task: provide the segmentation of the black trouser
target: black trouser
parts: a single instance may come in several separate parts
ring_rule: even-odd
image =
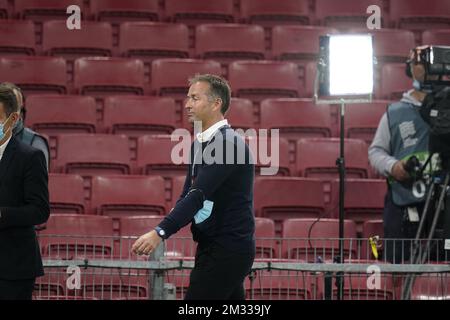
[[[408,262],[412,253],[413,240],[417,233],[419,222],[410,222],[406,207],[399,207],[392,202],[392,198],[389,190],[385,198],[385,203],[383,215],[384,235],[384,239],[395,239],[384,242],[384,251],[385,259],[391,263],[401,263]],[[431,244],[428,255],[428,260],[441,260],[446,259],[442,239],[431,241]],[[421,238],[427,238],[431,228],[431,225],[434,214],[434,209],[432,205],[424,223],[424,227]],[[422,217],[424,207],[424,203],[416,206],[420,217]]]
[[[195,266],[190,275],[190,284],[185,297],[186,300],[195,300],[199,299],[206,300],[245,300],[244,279],[250,273],[254,258],[254,253],[250,254],[245,254],[233,252],[215,243],[206,245],[199,244],[196,254],[195,261]]]
[[[0,300],[31,300],[35,282],[35,279],[17,280],[4,280],[0,279]]]

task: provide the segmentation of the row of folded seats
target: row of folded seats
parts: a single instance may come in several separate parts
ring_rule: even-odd
[[[223,22],[231,22],[240,21],[248,23],[256,23],[270,26],[276,23],[316,24],[341,27],[346,27],[354,25],[366,26],[367,15],[367,8],[376,4],[381,10],[381,22],[384,27],[389,26],[400,28],[422,29],[434,25],[448,25],[450,18],[450,6],[446,0],[431,0],[425,3],[419,0],[342,0],[338,2],[331,0],[285,0],[279,3],[269,0],[223,0],[209,1],[187,0],[183,1],[173,0],[136,0],[125,2],[118,0],[95,0],[85,1],[81,0],[45,1],[23,0],[0,0],[0,17],[12,17],[40,21],[56,16],[67,18],[66,8],[72,5],[78,5],[82,10],[82,17],[86,19],[119,22],[126,20],[143,20],[183,22],[193,25],[206,21]]]
[[[382,29],[368,30],[364,28],[354,28],[344,31],[330,27],[314,26],[284,25],[274,26],[268,35],[261,25],[231,24],[200,24],[190,33],[187,25],[178,23],[150,22],[123,22],[117,31],[109,22],[83,22],[81,30],[69,30],[65,21],[53,20],[43,22],[41,29],[29,20],[0,20],[0,55],[39,55],[62,56],[71,61],[76,57],[89,56],[115,56],[139,58],[148,63],[159,57],[211,59],[217,60],[226,65],[229,61],[242,59],[261,60],[265,59],[297,61],[315,60],[319,52],[319,36],[340,33],[371,33],[374,37],[374,54],[380,62],[401,60],[407,57],[408,51],[417,44],[439,44],[444,45],[449,43],[448,37],[450,28],[423,31],[420,42],[416,42],[413,31],[394,29]]]
[[[156,216],[155,220],[143,220],[153,223],[162,219],[175,204],[182,192],[184,177],[178,176],[166,181],[160,176],[94,176],[87,187],[81,176],[65,174],[50,174],[49,179],[50,204],[52,214],[45,233],[55,234],[76,235],[78,229],[71,230],[63,226],[66,222],[57,224],[61,229],[51,227],[53,219],[71,219],[86,224],[92,224],[92,235],[128,235],[130,226],[122,220],[137,216]],[[257,224],[257,236],[262,237],[295,237],[296,228],[286,227],[286,220],[291,219],[316,219],[320,217],[323,221],[338,218],[338,207],[339,187],[338,180],[331,181],[308,178],[274,177],[256,177],[254,189],[254,212],[256,217],[261,218]],[[346,184],[345,214],[349,224],[347,238],[359,238],[367,239],[368,233],[374,225],[367,222],[375,220],[381,221],[386,188],[385,181],[365,179],[347,179]],[[282,257],[280,248],[273,246],[271,251],[261,253],[261,257]],[[354,241],[352,257],[363,257],[358,251],[358,244]],[[382,236],[382,231],[374,228],[374,235]],[[100,223],[105,223],[105,228],[101,229],[96,226]],[[268,239],[268,243],[276,244]],[[186,229],[188,237],[190,231]],[[332,237],[331,233],[326,237]]]
[[[311,98],[313,94],[317,65],[316,61],[310,61],[305,64],[283,61],[263,60],[242,60],[231,62],[224,73],[220,62],[213,60],[166,58],[153,60],[149,68],[149,80],[147,79],[143,60],[130,58],[86,57],[76,59],[70,67],[66,66],[66,59],[59,57],[0,57],[0,80],[16,83],[28,94],[39,94],[46,93],[91,95],[100,100],[106,95],[117,94],[170,96],[181,102],[185,98],[188,88],[188,79],[197,73],[206,73],[224,75],[229,80],[234,97],[247,98],[257,103],[264,99],[281,97],[290,98],[302,97]],[[411,79],[405,75],[405,63],[395,62],[382,65],[379,78],[374,84],[375,99],[399,99],[403,92],[411,88]]]

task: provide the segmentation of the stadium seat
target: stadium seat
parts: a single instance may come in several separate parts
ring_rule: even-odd
[[[134,215],[165,215],[166,211],[164,188],[164,180],[158,176],[97,176],[92,178],[92,189],[91,204],[92,212],[96,214],[109,216],[115,218]]]
[[[246,135],[245,140],[250,150],[255,167],[255,175],[268,175],[287,176],[291,175],[292,170],[291,168],[289,146],[288,141],[282,137],[278,139],[274,136],[266,135],[267,137],[262,137],[260,131],[260,136]]]
[[[390,1],[390,17],[392,26],[397,28],[422,31],[431,29],[446,28],[450,28],[450,2],[445,0],[431,0],[427,1],[415,0],[397,0],[393,1]]]
[[[128,138],[123,135],[83,134],[67,134],[58,136],[57,157],[57,166],[61,172],[68,173],[75,173],[83,176],[87,176],[107,174],[130,174],[130,159],[128,142]]]
[[[308,24],[311,22],[307,0],[285,0],[281,1],[265,0],[241,0],[241,15],[244,20],[252,24],[256,24],[270,27],[279,24]]]
[[[36,278],[34,287],[33,296],[33,300],[50,300],[50,297],[59,297],[63,300],[69,299],[70,296],[66,296],[66,288],[67,274],[65,269],[57,268],[45,268],[45,275],[41,277]]]
[[[255,227],[256,249],[256,258],[270,259],[275,258],[277,253],[277,249],[275,235],[275,224],[272,219],[260,217],[255,217]]]
[[[175,117],[175,103],[173,99],[166,97],[132,96],[109,96],[105,98],[103,123],[106,129],[107,133],[120,134],[125,134],[129,137],[137,137],[146,134],[170,134],[176,128]]]
[[[255,125],[253,113],[253,106],[251,101],[247,99],[236,98],[232,98],[230,102],[230,107],[228,111],[225,116],[228,121],[230,125],[233,129],[240,129],[245,130],[255,128]]]
[[[331,130],[330,107],[327,105],[315,105],[313,100],[285,98],[283,99],[269,99],[261,101],[261,120],[260,124],[261,128],[276,129],[280,129],[280,136],[295,142],[300,138],[317,137],[331,137]]]
[[[254,197],[255,215],[258,217],[265,217],[274,220],[277,235],[281,235],[282,229],[282,222],[290,218],[316,218],[321,215],[322,217],[325,212],[323,185],[321,181],[317,179],[311,179],[288,177],[256,177],[254,188]],[[268,193],[272,196],[267,197]]]
[[[11,82],[16,84],[24,91],[25,95],[36,93],[53,93],[64,94],[67,92],[66,83],[66,64],[64,59],[52,57],[12,57],[10,58],[0,58],[0,82]]]
[[[299,61],[312,60],[316,60],[319,53],[319,37],[323,35],[337,33],[337,30],[329,27],[292,25],[279,25],[272,28],[272,58],[279,60]]]
[[[314,289],[313,285],[315,276],[304,272],[272,269],[274,270],[258,270],[251,286],[248,277],[245,281],[246,298],[254,300],[308,300],[315,299]]]
[[[100,96],[109,95],[113,92],[115,94],[133,94],[142,95],[144,92],[144,66],[142,61],[136,59],[114,58],[91,57],[89,58],[80,58],[75,60],[74,69],[74,86],[78,94]]]
[[[102,22],[83,21],[82,28],[78,30],[69,30],[66,26],[66,21],[47,21],[43,23],[43,34],[42,49],[44,54],[54,56],[63,56],[67,60],[72,61],[76,58],[90,56],[112,56],[112,29],[110,24]]]
[[[345,137],[350,138],[363,140],[369,144],[370,144],[373,139],[380,120],[387,108],[390,102],[388,101],[372,101],[374,102],[363,104],[349,104],[345,106],[345,118],[344,123]]]
[[[126,256],[126,253],[132,245],[136,239],[134,238],[128,245],[126,237],[138,237],[148,232],[156,227],[161,222],[164,217],[158,216],[136,216],[132,217],[122,217],[120,221],[121,225],[122,249],[121,257]],[[176,234],[172,235],[169,239],[165,241],[165,258],[176,258],[191,257],[195,256],[195,252],[196,246],[193,241],[190,229],[190,223],[188,225],[179,230]]]
[[[118,23],[126,21],[158,21],[160,17],[158,0],[130,0],[126,1],[118,0],[96,0],[91,2],[91,13],[96,21],[107,21],[115,23]]]
[[[191,142],[190,136],[188,136],[180,142],[178,140],[174,141],[171,141],[171,136],[167,135],[148,135],[140,137],[138,140],[137,157],[138,174],[153,175],[161,175],[165,177],[171,177],[175,175],[186,175],[187,167],[189,160],[189,153]],[[176,159],[172,159],[172,152],[178,158]],[[182,149],[187,152],[178,152]],[[156,149],[159,152],[155,152]]]
[[[69,133],[96,133],[96,107],[95,100],[91,97],[86,96],[56,95],[34,95],[27,98],[27,125],[36,131],[46,135],[52,138],[60,134]]]
[[[344,209],[346,219],[353,220],[357,225],[357,232],[362,232],[362,224],[364,221],[383,218],[384,199],[387,191],[386,181],[377,179],[346,179],[345,184],[345,194]],[[338,218],[339,214],[338,210],[339,198],[339,181],[335,180],[332,184],[332,206],[336,208],[333,213],[333,218]]]
[[[66,20],[69,15],[67,13],[67,7],[74,5],[78,6],[81,10],[81,14],[83,17],[84,6],[82,0],[15,0],[14,5],[16,16],[17,18],[22,19],[37,21],[46,21],[50,19],[55,20],[55,19]]]
[[[351,32],[358,33],[371,33],[374,37],[374,54],[379,64],[381,63],[404,62],[408,59],[409,51],[415,47],[415,42],[414,33],[408,30],[388,29],[381,29],[367,30],[367,28],[363,28],[359,29],[352,29]]]
[[[322,218],[318,221],[316,218],[302,219],[293,218],[284,220],[282,238],[283,258],[302,260],[310,262],[317,262],[320,256],[323,261],[333,261],[334,258],[339,255],[339,220]],[[355,223],[350,220],[344,220],[344,242],[343,246],[344,252],[344,259],[355,258],[357,252],[356,229]]]
[[[121,24],[120,29],[120,37],[119,49],[122,56],[142,59],[145,62],[151,62],[158,58],[189,58],[188,28],[182,24],[178,24],[151,22],[126,22]]]
[[[206,59],[212,59],[220,62],[226,64],[231,61],[240,59],[245,60],[256,59],[254,60],[264,59],[265,52],[264,35],[264,30],[261,26],[237,24],[203,24],[196,27],[196,41],[195,46],[197,58]]]
[[[51,257],[66,260],[89,258],[100,259],[111,258],[113,251],[113,241],[112,237],[113,233],[112,219],[108,217],[89,215],[67,214],[52,214],[46,224],[46,229],[39,232],[39,240],[41,248],[44,257]]]
[[[363,223],[362,229],[362,233],[361,252],[360,258],[365,259],[375,259],[374,255],[373,255],[370,243],[369,238],[377,236],[381,239],[383,239],[384,235],[383,220],[382,219],[378,220],[368,220]],[[383,246],[378,246],[377,249],[378,255],[378,259],[383,259]]]
[[[233,0],[220,0],[212,1],[186,0],[182,1],[176,0],[165,0],[165,15],[168,20],[172,22],[180,22],[191,26],[203,23],[218,22],[224,22],[228,23],[234,21],[233,8],[234,4]]]
[[[33,22],[29,21],[9,20],[0,20],[0,56],[13,55],[35,55],[35,35],[34,26]]]
[[[315,15],[317,19],[317,23],[324,26],[329,26],[341,29],[346,29],[354,27],[363,28],[367,26],[366,22],[369,16],[366,11],[369,6],[376,5],[383,11],[384,6],[382,0],[343,0],[339,1],[327,0],[315,0]],[[384,26],[383,13],[381,19],[382,26]]]
[[[9,14],[8,13],[8,5],[7,0],[0,0],[0,19],[4,19],[8,18]]]
[[[429,274],[423,274],[416,277],[412,288],[411,297],[412,300],[450,300],[450,276],[446,273],[431,273]]]
[[[413,80],[405,75],[405,63],[395,63],[391,64],[386,64],[382,66],[380,83],[378,97],[381,99],[394,100],[398,100],[402,98],[403,93],[411,89]]]
[[[229,64],[228,77],[230,84],[233,89],[235,97],[248,98],[254,101],[260,101],[265,98],[290,97],[298,97],[300,93],[297,67],[294,63],[273,61],[236,61]]]
[[[300,87],[302,88],[302,93],[301,97],[309,98],[313,98],[314,94],[314,86],[317,70],[317,62],[315,61],[309,61],[304,67],[304,74],[302,78],[301,76],[301,83]]]
[[[340,139],[336,138],[307,138],[298,140],[296,153],[297,175],[305,177],[313,177],[332,179],[338,177],[338,169],[336,165],[336,161],[339,156],[340,144]],[[349,139],[344,140],[345,151],[344,154],[346,165],[346,178],[367,178],[369,168],[367,144],[361,140]]]
[[[424,31],[422,35],[422,44],[425,45],[441,45],[450,46],[450,27],[446,28],[448,29],[428,30]]]
[[[151,81],[151,85],[153,94],[164,96],[167,95],[178,97],[185,98],[189,88],[188,79],[192,77],[197,73],[204,74],[206,73],[220,75],[221,71],[220,63],[214,61],[210,61],[189,59],[158,59],[152,62]]]
[[[81,176],[68,174],[58,174],[50,173],[49,176],[48,183],[51,213],[75,213],[80,214],[85,213],[86,206],[85,208],[83,185],[83,180]]]

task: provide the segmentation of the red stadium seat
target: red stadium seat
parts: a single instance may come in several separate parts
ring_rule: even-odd
[[[450,28],[450,2],[445,0],[431,0],[427,1],[415,0],[396,0],[394,1],[390,1],[390,16],[393,27],[412,30],[421,30],[421,31],[429,29],[446,28]]]
[[[299,271],[276,270],[274,269],[269,271],[265,270],[258,270],[251,289],[248,279],[246,279],[245,284],[247,299],[258,300],[310,300],[315,298],[313,285],[315,276]]]
[[[376,5],[383,11],[383,0],[342,0],[338,1],[328,0],[315,0],[315,9],[317,21],[321,25],[334,27],[337,28],[350,28],[355,27],[362,28],[366,28],[366,22],[369,16],[366,11],[369,6]],[[382,25],[384,25],[383,14],[381,18]]]
[[[13,57],[9,58],[0,58],[0,82],[5,82],[5,81],[14,83],[20,87],[26,95],[33,93],[56,93],[63,94],[67,92],[66,83],[66,64],[64,59],[51,57]]]
[[[307,139],[300,139],[297,144],[297,156],[296,160],[297,166],[297,174],[304,177],[316,177],[329,179],[338,178],[338,169],[336,165],[336,160],[339,156],[340,143],[340,139],[336,138],[311,138]],[[367,178],[369,169],[368,160],[368,148],[365,142],[360,140],[346,139],[344,142],[345,150],[344,154],[346,163],[346,178]]]
[[[41,277],[36,278],[33,294],[33,300],[49,300],[53,297],[60,297],[61,300],[65,300],[71,297],[66,295],[66,283],[68,274],[65,273],[66,270],[57,268],[45,268],[45,275]]]
[[[165,97],[133,96],[110,96],[105,98],[104,115],[103,122],[107,132],[115,134],[125,134],[130,137],[138,137],[145,134],[170,134],[176,128],[175,113],[175,103],[173,99]]]
[[[422,37],[422,44],[425,45],[441,45],[450,46],[450,27],[446,29],[431,30],[427,30],[423,32]]]
[[[300,93],[297,67],[294,63],[273,61],[238,61],[230,63],[229,68],[228,77],[234,92],[234,96],[239,97],[248,98],[254,101],[260,101],[265,98],[274,97],[298,97]]]
[[[75,60],[74,67],[74,86],[78,94],[101,96],[113,93],[116,94],[133,94],[142,95],[144,92],[144,66],[142,61],[134,59],[91,57],[89,58],[80,58]]]
[[[137,157],[137,165],[140,174],[151,175],[161,175],[165,177],[171,177],[175,175],[186,175],[187,167],[189,160],[189,152],[192,140],[187,138],[191,136],[186,136],[185,142],[171,141],[171,136],[167,135],[157,135],[153,136],[148,135],[140,137],[138,140]],[[178,151],[183,148],[186,152],[180,154]],[[176,159],[172,159],[172,152],[178,158]],[[154,151],[158,149],[158,153]]]
[[[255,174],[260,175],[268,175],[287,176],[291,175],[292,169],[291,170],[290,158],[289,145],[287,140],[283,138],[276,139],[276,137],[271,137],[270,134],[267,138],[260,136],[246,135],[245,140],[252,155],[252,158],[255,165]]]
[[[357,225],[357,231],[362,233],[362,224],[364,221],[383,218],[384,199],[387,189],[386,181],[382,180],[368,179],[346,179],[345,184],[345,194],[344,209],[346,219],[353,220]],[[338,210],[339,196],[339,181],[335,180],[332,184],[332,206],[337,208],[333,213],[333,217],[336,218],[339,216]]]
[[[323,35],[337,33],[337,30],[329,27],[310,26],[290,25],[279,25],[272,28],[272,57],[278,60],[288,60],[292,61],[305,60],[316,60],[319,53],[319,37]]]
[[[0,19],[4,19],[8,18],[9,14],[8,13],[8,5],[7,0],[0,0]]]
[[[323,261],[328,260],[333,261],[334,258],[339,255],[339,219],[327,219],[323,218],[319,220],[312,218],[308,219],[288,219],[284,221],[283,226],[282,245],[284,258],[303,260],[311,262],[316,262],[320,255]],[[344,259],[356,257],[357,248],[356,233],[356,227],[353,221],[349,220],[344,220]]]
[[[429,274],[424,274],[416,277],[412,288],[411,297],[412,300],[450,300],[450,278],[448,273],[431,273]]]
[[[220,75],[221,73],[221,68],[219,62],[211,61],[188,59],[159,59],[152,62],[151,85],[153,93],[157,95],[167,95],[185,98],[189,88],[188,79],[192,77],[197,73],[203,74],[206,73]]]
[[[259,217],[266,217],[275,221],[277,234],[281,235],[282,222],[287,219],[299,217],[306,218],[315,218],[325,213],[323,186],[322,181],[315,179],[311,179],[284,177],[258,177],[255,182],[254,191],[255,214]],[[267,197],[268,193],[272,196]]]
[[[109,21],[115,23],[137,20],[140,21],[159,21],[159,7],[158,0],[130,0],[126,1],[120,0],[96,0],[91,2],[91,14],[93,14],[95,20],[104,21]]]
[[[372,103],[362,104],[348,104],[345,108],[345,137],[350,138],[363,140],[370,144],[374,136],[380,120],[387,108],[389,101],[373,101]]]
[[[73,60],[80,57],[93,56],[112,56],[112,29],[110,24],[102,22],[98,22],[84,21],[80,30],[69,30],[66,26],[66,21],[47,21],[43,23],[43,35],[42,50],[47,55],[58,56],[62,56],[69,60]]]
[[[39,232],[39,241],[44,256],[51,257],[55,257],[66,260],[89,258],[98,259],[111,258],[113,251],[113,241],[112,237],[113,233],[112,219],[108,217],[89,215],[67,214],[52,214],[47,222],[45,230]]]
[[[177,24],[150,22],[126,22],[121,24],[120,29],[120,41],[119,48],[121,55],[128,57],[137,58],[141,59],[146,62],[150,62],[158,58],[166,58],[170,57],[177,58],[189,58],[188,29],[184,24]]]
[[[136,215],[164,215],[166,211],[164,188],[164,180],[158,176],[124,176],[97,176],[92,178],[92,186],[91,207],[93,212],[100,215],[106,215],[115,218],[123,216]]]
[[[281,24],[310,24],[310,17],[308,5],[308,1],[304,0],[285,0],[281,1],[265,0],[241,0],[241,10],[242,18],[248,22],[253,24],[257,24],[267,26],[271,26]]]
[[[408,77],[405,73],[405,63],[394,63],[392,64],[386,64],[382,66],[380,83],[378,95],[380,99],[397,100],[401,99],[403,93],[411,89],[412,89],[412,79]]]
[[[120,221],[121,223],[122,251],[121,257],[126,256],[126,253],[132,245],[136,239],[135,238],[130,242],[130,246],[127,247],[127,241],[124,237],[138,237],[148,232],[153,229],[162,221],[164,217],[158,216],[136,216],[132,217],[122,217]],[[170,258],[174,258],[191,257],[195,256],[195,245],[192,239],[192,235],[190,229],[190,224],[181,229],[175,234],[165,241],[165,257]]]
[[[223,63],[227,63],[233,60],[244,59],[264,59],[265,52],[264,35],[264,30],[261,26],[237,24],[203,24],[196,27],[196,43],[195,45],[197,57],[203,59],[213,59]]]
[[[67,13],[67,7],[74,5],[78,6],[81,10],[81,15],[83,16],[84,7],[82,0],[15,0],[14,3],[15,13],[19,19],[24,19],[36,21],[46,21],[50,19],[54,20],[57,19],[66,20],[69,15]]]
[[[260,217],[255,217],[255,227],[256,249],[256,258],[260,258],[271,259],[276,257],[277,249],[275,235],[275,224],[272,219]]]
[[[85,207],[83,185],[83,181],[82,176],[66,174],[57,174],[51,173],[49,176],[48,189],[49,187],[50,206],[52,214],[55,213],[76,213],[81,214],[85,212]]]
[[[176,22],[181,22],[190,25],[195,25],[203,23],[216,22],[234,22],[233,9],[234,4],[233,0],[197,1],[199,0],[186,0],[182,1],[176,0],[165,0],[165,9],[166,17],[169,21]]]
[[[383,239],[384,235],[383,220],[368,220],[363,223],[362,232],[361,254],[360,258],[365,259],[375,259],[374,255],[373,255],[370,243],[368,238],[377,236],[381,239]],[[378,255],[378,259],[382,259],[383,255],[382,254],[383,248],[381,246],[377,248]]]
[[[130,159],[128,141],[127,137],[123,135],[82,134],[67,134],[59,136],[58,140],[57,155],[57,163],[61,172],[68,173],[76,173],[84,176],[88,176],[106,174],[130,174]]]
[[[300,99],[268,99],[261,102],[261,128],[276,129],[280,129],[280,136],[295,142],[300,138],[317,137],[331,137],[331,130],[330,107],[327,105],[315,105],[312,100]]]
[[[0,20],[0,55],[4,56],[9,55],[35,55],[35,37],[34,24],[30,21],[8,20]]]
[[[247,99],[236,98],[232,98],[230,103],[230,107],[228,111],[225,116],[229,123],[233,129],[240,129],[245,130],[255,128],[255,123],[253,113],[253,106],[251,101]]]
[[[317,63],[316,61],[312,61],[305,64],[304,75],[301,79],[301,86],[303,93],[300,97],[311,98],[314,96],[314,86],[317,70]]]
[[[27,125],[38,132],[54,137],[59,134],[70,133],[96,133],[96,107],[95,100],[91,97],[83,96],[49,95],[34,95],[27,98]]]

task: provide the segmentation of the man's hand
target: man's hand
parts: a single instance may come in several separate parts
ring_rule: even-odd
[[[392,168],[392,170],[391,175],[398,181],[404,181],[410,178],[409,174],[408,173],[404,168],[405,162],[400,160],[396,162]]]
[[[133,252],[138,255],[148,255],[159,245],[162,240],[162,238],[157,234],[155,230],[153,230],[143,235],[136,240],[132,247],[132,252]]]

